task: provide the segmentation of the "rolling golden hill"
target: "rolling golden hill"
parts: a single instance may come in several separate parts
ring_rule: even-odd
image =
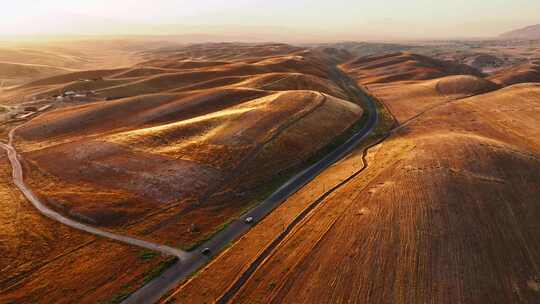
[[[141,64],[133,68],[76,72],[36,81],[18,88],[19,92],[32,92],[38,100],[69,91],[84,92],[93,91],[102,101],[73,104],[40,116],[21,126],[15,133],[17,146],[24,156],[28,180],[36,191],[52,208],[80,221],[148,239],[188,247],[206,237],[231,218],[257,201],[257,197],[271,185],[300,167],[360,121],[364,112],[340,78],[346,76],[322,53],[282,45],[238,46],[227,45],[230,53],[225,52],[222,45],[205,45],[203,51],[195,47],[179,54],[155,52],[154,59],[171,65]],[[209,60],[208,64],[185,64],[187,56],[191,62]]]
[[[494,83],[474,76],[465,75],[369,85],[370,90],[386,104],[400,123],[383,142],[370,148],[365,156],[367,167],[360,166],[364,151],[358,149],[351,156],[325,172],[284,204],[193,278],[179,286],[164,302],[187,303],[194,301],[202,303],[225,299],[230,303],[534,303],[539,297],[539,267],[540,247],[538,189],[540,182],[540,136],[538,124],[540,120],[540,85],[522,84],[500,89]],[[294,221],[295,216],[315,201],[321,202],[276,245],[268,247],[285,227]],[[357,77],[359,83],[364,83],[364,77]]]

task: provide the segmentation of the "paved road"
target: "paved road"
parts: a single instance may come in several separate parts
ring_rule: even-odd
[[[126,236],[119,235],[80,223],[65,217],[44,205],[28,186],[24,183],[22,167],[20,161],[21,157],[13,146],[13,139],[16,128],[10,131],[8,144],[0,143],[0,148],[6,150],[13,170],[13,179],[15,184],[40,213],[70,227],[113,240],[178,257],[179,261],[160,276],[130,296],[124,303],[151,303],[155,302],[176,285],[208,262],[212,256],[218,254],[229,244],[247,232],[252,227],[244,222],[246,218],[253,217],[255,224],[269,214],[290,196],[295,193],[326,169],[341,159],[357,147],[359,143],[367,137],[377,124],[378,118],[375,104],[368,95],[364,95],[369,115],[368,121],[363,129],[354,134],[349,140],[315,164],[299,173],[283,185],[262,203],[231,223],[227,228],[218,233],[199,248],[210,248],[211,255],[206,256],[198,252],[189,253],[179,249]],[[302,213],[292,223],[298,223],[306,214]]]
[[[234,221],[226,228],[198,248],[209,248],[212,254],[208,256],[203,255],[199,252],[194,252],[189,260],[177,263],[166,271],[159,277],[134,293],[122,303],[124,304],[138,304],[155,303],[166,293],[209,261],[213,255],[217,255],[232,242],[244,234],[250,229],[251,225],[245,223],[245,218],[252,217],[256,223],[262,219],[284,202],[287,198],[295,193],[326,169],[347,155],[361,143],[374,129],[378,121],[377,109],[374,101],[368,96],[363,93],[362,97],[366,102],[369,118],[364,128],[356,133],[346,142],[315,164],[296,175],[277,190],[268,198],[253,209]],[[284,233],[280,234],[276,239],[283,238],[307,213],[307,211],[299,215],[287,229]]]
[[[84,231],[92,234],[128,244],[140,247],[178,257],[182,262],[191,258],[191,254],[179,249],[134,238],[120,235],[105,231],[77,222],[62,215],[44,205],[28,186],[24,183],[22,167],[20,161],[20,156],[12,145],[14,134],[17,128],[13,128],[9,134],[9,139],[8,144],[0,143],[0,147],[6,151],[12,167],[13,180],[15,184],[25,196],[39,212],[48,217],[61,223],[76,229]]]

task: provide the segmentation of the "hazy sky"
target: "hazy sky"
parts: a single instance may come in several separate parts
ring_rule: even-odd
[[[302,41],[322,39],[328,40],[371,39],[406,39],[457,38],[493,36],[509,30],[529,25],[540,23],[540,0],[341,0],[222,0],[153,0],[149,1],[133,0],[15,0],[3,1],[0,13],[0,35],[121,34],[215,34],[233,37],[252,37],[260,36],[295,41]]]

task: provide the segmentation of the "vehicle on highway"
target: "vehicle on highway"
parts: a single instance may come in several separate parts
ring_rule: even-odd
[[[201,254],[205,255],[209,255],[211,252],[210,248],[204,248],[201,252]]]
[[[252,217],[248,217],[243,221],[247,224],[251,224],[254,223],[254,218]]]

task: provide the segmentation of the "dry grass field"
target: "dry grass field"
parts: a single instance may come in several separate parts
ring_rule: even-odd
[[[342,82],[343,73],[335,67],[336,59],[325,54],[283,45],[212,45],[174,54],[158,51],[137,53],[145,60],[133,67],[67,71],[48,77],[29,80],[19,76],[20,85],[4,89],[2,96],[6,112],[49,105],[53,109],[26,121],[7,121],[2,130],[6,137],[9,129],[19,126],[15,134],[15,144],[23,159],[25,181],[49,207],[75,220],[123,234],[175,246],[189,248],[218,230],[231,218],[260,200],[292,173],[298,170],[361,119],[363,111]],[[2,158],[3,224],[3,252],[0,302],[70,303],[74,298],[83,303],[116,303],[165,269],[171,259],[138,248],[107,241],[75,231],[40,215],[19,193],[10,181],[8,158]],[[77,100],[54,97],[72,90],[84,96]],[[79,280],[86,282],[82,289]]]
[[[260,196],[275,187],[286,176],[305,165],[316,153],[324,149],[361,119],[363,111],[341,80],[347,76],[335,67],[335,58],[321,53],[280,44],[260,45],[209,44],[189,47],[176,52],[162,51],[144,53],[145,61],[131,68],[109,69],[75,72],[34,81],[11,90],[13,94],[29,94],[39,100],[52,100],[52,96],[68,91],[83,92],[94,91],[99,101],[79,102],[59,107],[24,124],[16,131],[15,142],[24,159],[27,182],[50,207],[79,221],[157,242],[188,248],[206,238],[244,210],[258,201]]]
[[[169,258],[145,251],[141,249],[99,239],[66,227],[39,214],[34,208],[19,192],[11,182],[11,168],[3,151],[0,160],[0,249],[2,253],[0,260],[0,303],[73,303],[74,299],[79,303],[95,303],[101,301],[106,304],[135,290],[152,277]]]
[[[328,47],[304,48],[282,44],[213,43],[184,46],[121,41],[105,41],[101,52],[92,41],[68,46],[49,46],[39,51],[19,46],[0,49],[1,135],[18,126],[13,143],[22,156],[25,181],[50,208],[74,220],[109,231],[179,248],[191,249],[266,196],[293,173],[301,170],[360,125],[366,114],[347,78],[353,79],[381,101],[379,123],[369,139],[340,162],[321,173],[206,266],[163,298],[163,303],[212,303],[221,298],[233,303],[535,303],[540,296],[540,241],[538,186],[540,182],[540,90],[536,49],[481,46],[466,54],[446,50],[435,57],[404,52],[355,58],[352,51]],[[41,216],[12,185],[8,160],[3,156],[0,160],[0,273],[0,303],[21,303],[117,303],[171,265],[172,258],[78,232]],[[266,248],[307,209],[307,215],[274,247]],[[230,294],[226,293],[238,282],[241,288]]]
[[[382,99],[394,116],[400,122],[404,122],[429,109],[442,103],[498,89],[501,86],[483,78],[481,73],[471,67],[461,64],[433,59],[415,54],[398,53],[381,56],[373,56],[360,58],[342,65],[343,69],[355,77],[361,85],[365,85],[367,89]]]
[[[75,41],[55,41],[39,43],[22,42],[4,43],[0,45],[0,87],[14,87],[36,80],[77,71],[83,71],[93,69],[106,69],[131,66],[144,59],[141,51],[153,48],[149,42],[147,47],[140,42],[124,40],[77,40]],[[0,88],[0,97],[2,92]]]
[[[373,84],[368,86],[369,90],[375,93],[379,98],[383,99],[398,121],[402,122],[406,121],[427,110],[442,103],[478,94],[496,90],[499,86],[487,80],[475,76],[465,75],[456,75],[454,76],[448,76],[431,80],[415,81],[403,81],[379,84]]]
[[[538,187],[540,183],[540,85],[527,83],[501,88],[494,83],[475,76],[441,76],[434,79],[369,84],[369,89],[384,102],[401,123],[384,142],[369,149],[366,157],[368,166],[358,175],[353,174],[361,160],[362,150],[358,149],[352,156],[327,171],[294,196],[197,275],[180,286],[169,296],[164,299],[164,303],[211,303],[224,295],[238,279],[242,287],[227,300],[231,303],[536,303],[540,295],[540,249]],[[335,185],[340,171],[340,181],[350,178],[335,190],[322,197],[323,201],[261,261],[256,259],[299,211]],[[256,262],[252,275],[239,279]],[[356,70],[358,82],[364,83],[363,72]]]
[[[342,66],[350,75],[359,80],[364,84],[384,83],[400,81],[424,80],[453,75],[465,75],[482,76],[482,73],[468,65],[460,64],[450,61],[444,61],[425,56],[412,53],[403,53],[401,52],[382,55],[376,55],[359,58],[346,63]]]
[[[311,217],[272,253],[230,302],[237,303],[269,303],[273,302],[310,303],[362,302],[385,303],[534,303],[538,297],[540,238],[537,219],[540,212],[537,194],[540,175],[538,128],[528,128],[540,118],[540,86],[523,85],[443,106],[425,114],[398,132],[370,153],[370,168],[360,177],[354,179],[332,195]]]
[[[507,68],[499,71],[490,76],[489,79],[504,86],[507,86],[519,83],[536,82],[540,82],[540,58],[535,60],[534,60],[529,63]]]

